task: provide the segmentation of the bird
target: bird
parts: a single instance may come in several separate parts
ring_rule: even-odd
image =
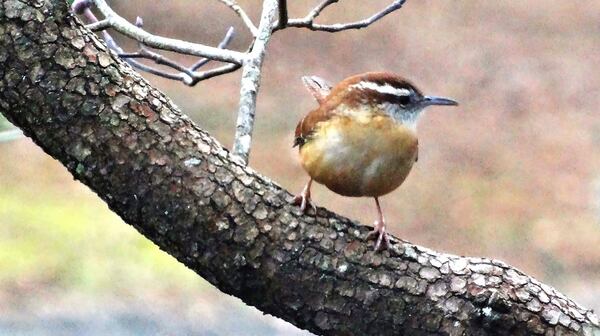
[[[368,72],[348,77],[332,87],[324,80],[316,76],[306,76],[302,78],[304,83],[319,105],[300,120],[296,127],[293,146],[299,148],[300,163],[310,177],[301,193],[294,197],[292,204],[298,205],[303,213],[312,208],[316,212],[316,208],[311,198],[311,188],[313,181],[324,185],[332,191],[343,196],[354,197],[374,197],[377,213],[377,219],[374,223],[374,230],[368,234],[368,238],[376,237],[375,252],[382,247],[389,248],[389,239],[386,230],[386,221],[380,205],[379,198],[397,189],[405,180],[418,157],[417,123],[425,108],[436,105],[451,106],[459,105],[456,101],[448,98],[424,95],[416,86],[402,76],[388,72]]]

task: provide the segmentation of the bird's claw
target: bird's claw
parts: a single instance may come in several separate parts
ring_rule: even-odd
[[[377,239],[374,250],[379,251],[382,246],[386,249],[388,249],[390,244],[389,240],[388,235],[386,232],[385,224],[383,222],[377,221],[374,224],[374,230],[367,235],[367,239],[371,239],[377,235]]]
[[[298,194],[300,195],[295,196],[291,203],[293,205],[299,205],[302,212],[302,213],[306,213],[308,208],[308,207],[312,208],[315,214],[317,213],[317,209],[315,204],[312,201],[310,195],[303,192],[304,193]]]

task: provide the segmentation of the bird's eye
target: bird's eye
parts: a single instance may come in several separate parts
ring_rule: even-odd
[[[410,96],[408,95],[402,95],[398,96],[397,100],[400,105],[406,105],[410,103]]]

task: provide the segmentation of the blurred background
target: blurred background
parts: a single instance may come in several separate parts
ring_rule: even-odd
[[[419,161],[403,186],[382,200],[392,233],[412,242],[449,253],[501,259],[550,284],[588,308],[600,309],[600,42],[600,1],[535,0],[522,2],[408,0],[406,6],[367,29],[330,34],[292,28],[275,34],[268,49],[258,103],[258,114],[250,165],[294,193],[307,181],[291,143],[296,122],[316,104],[300,82],[301,75],[315,74],[334,82],[363,71],[388,70],[412,79],[425,93],[453,97],[462,104],[457,109],[431,108],[419,125],[420,140]],[[27,139],[0,143],[0,335],[231,335],[309,335],[284,322],[267,316],[218,291],[149,242],[110,211],[93,193],[70,177],[66,170]],[[148,31],[216,46],[230,24],[238,31],[231,47],[243,51],[251,38],[236,16],[218,1],[112,1],[116,10],[131,21],[141,15]],[[191,87],[143,74],[171,98],[189,115],[228,148],[232,143],[238,98],[240,71]],[[343,198],[319,186],[313,188],[316,203],[369,225],[376,216],[372,200]],[[345,0],[325,11],[318,22],[332,23],[367,17],[390,2]],[[289,0],[290,17],[304,16],[317,1]],[[260,13],[260,1],[238,1],[256,21]],[[122,46],[133,51],[135,44],[121,38]],[[172,55],[190,65],[193,59]]]

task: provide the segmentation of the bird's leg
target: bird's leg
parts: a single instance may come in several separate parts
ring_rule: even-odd
[[[316,207],[312,201],[311,198],[311,192],[310,190],[313,179],[311,178],[307,183],[300,194],[296,196],[295,197],[292,202],[293,205],[300,205],[300,208],[302,212],[306,211],[308,204],[314,211],[316,215],[317,211]]]
[[[374,224],[374,230],[368,234],[367,238],[373,237],[373,236],[377,235],[377,240],[375,246],[375,251],[378,251],[380,248],[383,241],[386,250],[389,246],[389,240],[387,232],[386,234],[385,219],[383,213],[381,209],[379,201],[377,197],[375,197],[375,201],[378,213],[378,220]]]

